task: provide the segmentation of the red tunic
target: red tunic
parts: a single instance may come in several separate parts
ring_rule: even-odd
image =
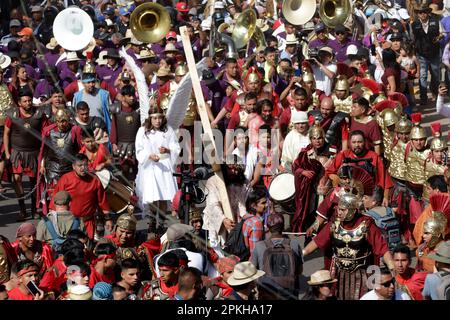
[[[30,293],[24,294],[22,292],[19,288],[20,287],[16,287],[8,292],[9,300],[34,300],[34,298]]]
[[[34,259],[40,268],[39,275],[42,276],[47,270],[47,269],[51,267],[54,261],[54,254],[52,248],[48,244],[43,241],[36,240],[35,245],[35,255]],[[20,242],[19,238],[11,244],[18,261],[21,260],[21,256],[25,255],[21,251],[19,244]]]
[[[362,123],[357,121],[352,117],[349,129],[350,132],[357,130],[361,130],[364,134],[365,140],[365,146],[367,150],[374,150],[374,146],[382,144],[382,134],[379,126],[376,120],[372,120],[366,123]]]
[[[95,154],[93,159],[89,159],[89,169],[91,172],[95,172],[98,165],[105,163],[108,159],[109,152],[103,144],[99,144],[98,147],[99,147],[96,153]],[[88,155],[86,153],[86,147],[84,146],[80,149],[80,153]]]
[[[52,266],[47,270],[39,284],[39,288],[46,292],[53,291],[59,292],[62,284],[67,281],[67,274],[66,276],[67,267],[64,263],[62,256],[55,260]]]
[[[55,195],[59,191],[64,190],[70,193],[72,199],[70,209],[74,216],[81,217],[84,222],[89,238],[93,239],[95,222],[94,217],[98,207],[105,211],[109,211],[110,209],[106,197],[105,191],[100,181],[96,176],[88,175],[81,178],[73,171],[62,176],[58,182],[54,190]],[[54,210],[53,198],[50,204],[50,208]]]
[[[95,267],[91,265],[90,270],[91,268],[91,273],[89,279],[89,286],[92,290],[96,283],[100,282],[113,283],[115,282],[115,278],[113,270],[109,270],[103,275],[102,275],[96,271]]]
[[[392,188],[393,184],[390,178],[387,174],[383,163],[382,158],[373,151],[368,151],[363,155],[359,157],[354,154],[351,150],[344,150],[339,152],[333,160],[329,167],[326,168],[326,175],[336,174],[343,163],[344,158],[359,159],[363,159],[368,158],[372,159],[372,164],[375,168],[375,181],[377,185],[384,189]]]
[[[410,269],[409,278],[403,278],[402,276],[398,275],[395,277],[397,284],[405,289],[409,296],[414,300],[423,300],[422,291],[424,287],[426,275],[429,273],[425,272],[417,272],[412,268],[408,268]]]

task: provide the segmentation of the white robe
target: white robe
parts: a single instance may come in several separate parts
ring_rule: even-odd
[[[140,127],[137,133],[135,142],[136,150],[136,157],[138,161],[138,173],[136,179],[136,193],[139,198],[139,202],[142,209],[144,204],[151,203],[157,201],[172,200],[178,188],[175,177],[173,175],[178,157],[181,150],[175,133],[171,127],[168,127],[166,132],[153,130],[145,134],[145,127]],[[148,158],[152,153],[158,155],[162,158],[157,163]],[[160,155],[159,149],[162,145],[170,150],[169,154]]]
[[[283,147],[281,161],[282,165],[284,166],[288,163],[293,163],[296,159],[301,150],[310,144],[310,140],[308,135],[303,135],[299,133],[293,128],[288,134],[285,139],[283,143]]]

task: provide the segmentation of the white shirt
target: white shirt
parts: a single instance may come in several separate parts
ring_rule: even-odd
[[[331,94],[332,90],[332,87],[333,79],[330,79],[325,73],[318,65],[314,64],[311,65],[314,76],[316,85],[316,89],[323,91],[327,96]],[[335,64],[331,64],[324,66],[325,67],[332,72],[335,73],[337,72],[337,65]]]
[[[448,118],[450,118],[450,104],[444,104],[444,98],[441,96],[439,94],[436,100],[436,112]]]
[[[281,162],[283,166],[288,162],[292,164],[294,162],[301,150],[310,144],[310,140],[308,135],[304,135],[300,134],[296,129],[292,129],[287,135],[283,144],[283,148],[282,153]]]
[[[361,297],[360,300],[385,300],[387,299],[383,299],[374,291],[376,290],[372,290],[368,292]],[[404,292],[399,289],[396,289],[395,292],[395,300],[411,300],[409,296]]]

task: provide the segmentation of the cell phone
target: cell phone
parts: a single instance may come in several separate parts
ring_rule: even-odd
[[[300,77],[302,73],[301,74],[301,69],[295,69],[294,74],[295,77]]]
[[[30,293],[34,296],[37,294],[40,294],[40,291],[37,286],[33,281],[29,281],[26,285],[26,286]]]

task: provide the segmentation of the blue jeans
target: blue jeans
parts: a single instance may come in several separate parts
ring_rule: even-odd
[[[430,70],[431,76],[430,90],[433,94],[437,95],[439,82],[440,72],[440,67],[441,61],[439,56],[431,59],[423,57],[419,55],[418,58],[420,66],[420,76],[419,80],[420,94],[420,98],[422,102],[427,102],[427,90],[428,70]]]

